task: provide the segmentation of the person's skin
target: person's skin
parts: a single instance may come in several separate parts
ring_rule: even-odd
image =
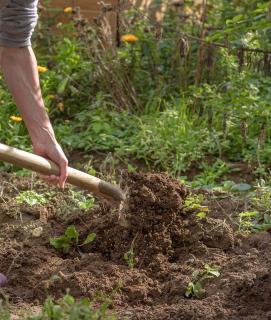
[[[41,92],[36,58],[31,46],[20,48],[0,47],[0,64],[6,82],[17,106],[20,111],[31,138],[33,146],[34,153],[49,159],[56,163],[60,169],[60,176],[53,175],[42,177],[50,183],[57,184],[63,189],[67,176],[68,161],[66,157],[55,137],[54,132],[44,105]]]

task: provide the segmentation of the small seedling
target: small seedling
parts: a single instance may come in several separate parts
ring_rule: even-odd
[[[258,212],[256,211],[247,211],[239,213],[239,232],[245,233],[249,233],[252,231],[253,225],[253,220],[255,220],[258,215]]]
[[[30,191],[24,191],[19,193],[19,194],[16,198],[16,202],[19,204],[25,203],[31,206],[44,204],[48,201],[47,200],[42,194],[39,194],[34,191],[28,190]]]
[[[206,218],[207,213],[209,210],[210,209],[206,206],[203,206],[202,203],[204,200],[204,196],[201,194],[197,195],[193,195],[189,197],[186,198],[184,204],[184,211],[188,213],[196,213],[196,216],[201,219],[204,218]]]
[[[64,234],[64,235],[50,239],[50,243],[55,249],[62,250],[63,253],[68,253],[71,247],[74,246],[78,248],[78,247],[91,243],[95,240],[97,234],[93,233],[89,233],[86,239],[85,240],[82,244],[78,244],[79,240],[79,233],[76,229],[74,225],[70,225],[66,230]]]
[[[95,202],[95,201],[94,197],[87,195],[89,196],[85,196],[83,193],[71,190],[70,191],[70,192],[72,200],[76,206],[83,210],[87,209],[91,209],[93,206]]]
[[[243,212],[239,213],[239,232],[245,233],[246,234],[252,232],[260,232],[270,230],[271,226],[271,217],[270,213],[267,213],[261,214],[257,211],[245,211],[247,212]]]
[[[257,232],[266,231],[270,231],[271,229],[271,215],[268,213],[266,213],[262,216],[264,217],[257,220],[259,221],[254,222],[253,225],[253,230]]]
[[[102,302],[99,307],[93,301],[89,301],[88,297],[80,300],[76,300],[73,296],[68,293],[65,296],[57,301],[54,301],[51,297],[47,298],[42,309],[41,313],[38,315],[32,316],[26,319],[33,320],[41,320],[52,319],[56,320],[71,319],[101,319],[116,320],[117,318],[110,312],[109,314],[109,306],[108,301]]]
[[[134,268],[136,263],[135,258],[135,254],[134,247],[135,239],[137,238],[134,238],[131,244],[129,251],[128,250],[125,254],[124,252],[124,259],[129,267],[130,268]]]
[[[217,268],[212,267],[207,264],[205,266],[204,264],[204,269],[200,271],[198,270],[194,271],[192,274],[192,279],[188,284],[185,293],[185,297],[190,298],[194,297],[199,298],[202,296],[203,292],[203,283],[206,279],[210,279],[219,277],[220,273]]]

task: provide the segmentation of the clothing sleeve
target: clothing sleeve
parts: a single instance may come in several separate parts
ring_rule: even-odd
[[[31,46],[31,36],[35,27],[37,23],[38,16],[37,12],[38,0],[0,0],[0,46],[9,47],[22,47]]]

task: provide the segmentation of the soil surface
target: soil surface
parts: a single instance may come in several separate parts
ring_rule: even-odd
[[[271,233],[264,232],[244,237],[238,233],[236,214],[242,211],[242,202],[233,200],[229,197],[204,191],[205,205],[210,208],[206,218],[200,218],[192,211],[184,208],[184,202],[193,192],[165,174],[138,174],[124,173],[121,184],[127,195],[127,199],[119,209],[99,202],[90,210],[79,210],[70,199],[72,194],[70,190],[61,192],[46,186],[34,178],[18,178],[4,173],[0,178],[0,271],[8,276],[8,285],[3,292],[9,296],[11,305],[16,309],[15,316],[21,308],[34,309],[40,307],[48,295],[58,299],[69,289],[71,294],[77,298],[87,297],[92,298],[101,293],[112,296],[113,313],[117,314],[119,319],[188,319],[271,319]],[[80,244],[91,231],[97,233],[94,243],[71,249],[66,255],[49,246],[50,237],[62,235],[69,225],[75,225],[80,234]],[[203,289],[199,297],[185,298],[186,287],[192,279],[192,272],[204,270],[206,264],[220,271],[220,276],[207,279],[202,283]],[[33,189],[40,193],[48,193],[48,203],[32,206],[17,203],[15,198],[21,191]],[[125,253],[130,252],[131,261],[135,264],[134,268],[129,268],[124,258]]]

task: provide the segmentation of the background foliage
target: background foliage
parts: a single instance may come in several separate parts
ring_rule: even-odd
[[[162,23],[157,23],[135,8],[121,10],[120,35],[134,35],[134,40],[121,38],[116,48],[107,46],[108,38],[101,24],[90,26],[78,12],[68,13],[71,23],[64,24],[41,20],[33,44],[40,64],[48,69],[40,75],[44,100],[60,142],[68,153],[74,149],[94,152],[113,153],[114,157],[128,165],[140,160],[150,168],[167,171],[175,175],[181,175],[193,163],[205,162],[207,157],[214,163],[217,157],[227,161],[244,161],[256,164],[265,172],[270,156],[271,77],[270,40],[271,26],[269,1],[212,1],[200,3],[196,8],[194,1],[186,1],[175,7],[169,6]],[[25,149],[31,148],[23,123],[11,120],[10,116],[19,114],[1,78],[0,87],[1,104],[0,140],[5,143]],[[48,32],[52,26],[59,32]]]

